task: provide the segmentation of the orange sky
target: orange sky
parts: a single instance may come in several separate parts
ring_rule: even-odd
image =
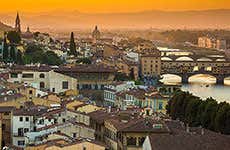
[[[5,0],[1,0],[0,12],[15,12],[16,10],[21,11],[38,12],[42,11],[63,10],[77,10],[81,12],[95,13],[95,12],[99,13],[112,12],[131,12],[147,10],[190,10],[213,9],[220,9],[224,8],[226,9],[230,9],[230,0]]]

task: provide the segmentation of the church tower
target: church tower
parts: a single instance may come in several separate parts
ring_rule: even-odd
[[[15,24],[15,28],[16,32],[21,33],[21,27],[20,20],[19,13],[17,13]]]
[[[101,38],[101,34],[100,31],[99,31],[97,26],[95,26],[95,28],[92,34],[93,42],[94,43],[95,43]]]

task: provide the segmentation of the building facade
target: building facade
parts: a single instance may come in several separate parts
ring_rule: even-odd
[[[77,86],[76,88],[77,83],[77,79],[73,77],[56,72],[51,68],[41,67],[16,67],[11,70],[8,81],[14,83],[24,83],[29,85],[40,90],[53,92],[55,93],[59,93],[64,92],[68,90],[77,90]]]
[[[159,76],[161,73],[161,54],[159,50],[155,48],[151,48],[153,49],[147,49],[143,50],[141,54],[140,55],[140,67],[141,69],[140,68],[141,75],[142,77],[149,76]]]

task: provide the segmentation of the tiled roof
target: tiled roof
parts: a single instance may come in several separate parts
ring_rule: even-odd
[[[24,116],[22,115],[29,116],[38,116],[42,114],[46,113],[48,108],[44,106],[41,106],[37,105],[35,106],[31,106],[27,108],[22,108],[14,110],[13,113],[14,116]]]
[[[184,128],[180,126],[181,125],[177,122],[171,122],[167,124],[172,131],[172,134],[168,135],[168,134],[155,135],[153,134],[149,136],[152,149],[157,150],[208,150],[229,150],[230,144],[230,136],[224,135],[207,130],[204,130],[204,134],[202,136],[201,132],[201,128],[200,130],[195,130],[198,132],[186,132]]]
[[[108,66],[100,64],[101,65],[92,64],[90,65],[78,65],[70,67],[65,66],[53,67],[45,65],[35,66],[37,65],[31,66],[26,66],[18,65],[11,67],[11,72],[15,72],[30,71],[47,72],[54,70],[55,72],[62,73],[96,73],[101,72],[112,73],[116,71],[113,67]]]
[[[14,110],[15,108],[16,107],[8,106],[0,106],[0,113],[6,112],[10,112]]]
[[[0,103],[9,101],[16,100],[16,99],[24,97],[22,94],[18,93],[16,94],[10,95],[6,95],[0,96]]]

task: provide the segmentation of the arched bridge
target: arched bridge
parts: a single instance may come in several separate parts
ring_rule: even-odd
[[[224,79],[228,77],[230,77],[230,61],[172,61],[162,60],[161,71],[161,73],[162,75],[167,74],[172,74],[180,76],[182,78],[182,82],[184,83],[188,83],[189,77],[199,74],[205,74],[213,76],[216,78],[217,84],[224,84]]]
[[[161,59],[163,60],[161,61],[188,61],[199,62],[203,61],[212,62],[223,62],[230,61],[230,59],[228,57],[220,55],[216,56],[218,55],[206,55],[208,56],[200,55],[162,55]]]

